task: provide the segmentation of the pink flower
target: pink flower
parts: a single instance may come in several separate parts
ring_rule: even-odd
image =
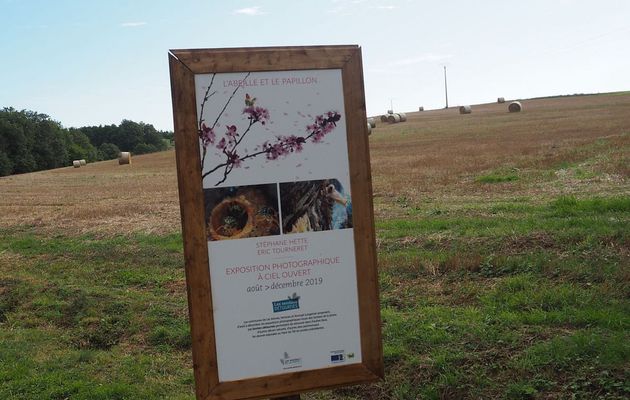
[[[227,126],[227,130],[226,135],[228,136],[235,137],[239,135],[236,133],[237,129],[238,128],[234,125],[230,125],[232,126]]]
[[[215,137],[216,137],[213,129],[206,126],[203,122],[199,133],[202,141],[203,146],[206,147],[210,144],[214,143]]]
[[[267,109],[259,106],[254,106],[252,105],[247,107],[243,110],[243,114],[247,114],[249,119],[252,123],[259,122],[264,125],[270,119],[269,113]]]
[[[303,137],[299,137],[294,135],[291,135],[285,139],[286,146],[287,146],[290,152],[301,152],[303,148],[303,144],[305,143],[305,139]]]
[[[224,138],[222,138],[216,146],[219,149],[225,149],[226,145],[226,139]]]
[[[316,143],[321,142],[325,136],[331,132],[336,127],[336,123],[341,119],[341,115],[334,111],[330,111],[326,113],[326,118],[322,115],[318,115],[315,120],[315,124],[307,125],[306,129],[309,134],[308,136],[311,137],[313,142]]]
[[[303,148],[303,144],[307,141],[304,137],[293,135],[289,136],[277,136],[277,142],[273,144],[266,142],[262,145],[266,152],[267,159],[271,160],[275,160],[279,158],[287,155],[294,152],[301,152]]]
[[[226,155],[228,156],[227,163],[232,165],[237,168],[241,166],[241,160],[239,155],[234,151],[235,152],[230,152]]]
[[[231,146],[235,145],[237,141],[237,137],[240,135],[237,132],[237,127],[234,125],[230,125],[232,126],[227,126],[227,130],[225,134],[225,138],[226,137],[228,141],[228,145]]]

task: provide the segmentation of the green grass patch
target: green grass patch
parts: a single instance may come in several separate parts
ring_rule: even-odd
[[[0,383],[0,398],[21,399],[45,398],[50,399],[193,399],[189,324],[184,290],[173,296],[173,287],[182,288],[179,283],[184,277],[181,239],[179,235],[158,236],[144,235],[98,239],[91,237],[44,237],[31,230],[12,230],[0,240]]]
[[[599,197],[580,199],[568,196],[562,196],[544,205],[535,205],[518,203],[511,205],[505,203],[482,209],[466,209],[453,212],[434,214],[427,212],[420,212],[403,219],[392,219],[375,223],[380,238],[386,240],[410,237],[427,238],[424,242],[437,233],[442,237],[484,237],[496,240],[503,240],[507,237],[527,236],[534,232],[543,232],[547,236],[554,237],[559,241],[573,243],[596,237],[607,238],[623,243],[629,238],[627,225],[630,220],[630,197]]]
[[[538,390],[547,388],[555,385],[560,390],[566,393],[571,393],[573,398],[603,398],[620,399],[630,397],[630,385],[627,378],[627,366],[630,361],[630,346],[627,335],[622,333],[609,334],[604,331],[597,331],[590,329],[575,332],[569,335],[555,337],[548,341],[539,343],[530,347],[512,362],[513,367],[520,372],[521,376],[535,376],[534,382],[545,382],[547,386],[540,386]]]
[[[630,241],[628,198],[621,196],[561,197],[535,202],[525,199],[504,200],[473,206],[458,207],[413,205],[411,200],[399,198],[396,204],[403,205],[408,217],[377,221],[377,234],[380,241],[379,257],[385,357],[388,373],[384,384],[365,390],[337,393],[321,398],[393,398],[492,398],[531,399],[557,396],[571,398],[626,398],[627,348],[621,348],[629,338],[630,319],[628,255],[625,249]]]
[[[630,307],[613,293],[608,293],[605,287],[595,287],[583,288],[575,284],[550,284],[535,278],[531,275],[520,275],[506,278],[490,292],[481,297],[481,302],[486,308],[505,322],[516,325],[520,324],[539,325],[553,325],[575,327],[588,327],[597,326],[613,330],[624,330],[630,328],[630,319],[629,315]]]
[[[575,367],[575,363],[593,362],[600,366],[607,368],[624,368],[630,360],[630,343],[622,332],[611,335],[607,335],[589,329],[588,331],[579,331],[572,335],[557,337],[547,342],[537,344],[529,348],[518,357],[514,364],[519,368],[529,371],[535,371],[541,368],[546,367],[563,369]]]
[[[550,204],[551,208],[557,215],[564,216],[575,216],[587,213],[591,214],[622,213],[626,213],[630,212],[630,197],[595,198],[585,199],[578,199],[572,196],[563,196],[554,201]]]
[[[536,202],[521,198],[464,206],[417,204],[405,196],[394,200],[408,217],[377,221],[386,380],[374,386],[359,386],[303,396],[308,399],[337,399],[544,398],[561,393],[563,397],[594,398],[603,393],[610,398],[625,398],[627,387],[623,366],[627,365],[630,322],[628,255],[630,207],[628,198],[620,196],[578,198],[565,196]],[[0,398],[91,398],[193,399],[190,343],[181,242],[180,235],[140,235],[110,238],[43,236],[30,229],[7,230],[0,243],[0,266],[0,383]]]

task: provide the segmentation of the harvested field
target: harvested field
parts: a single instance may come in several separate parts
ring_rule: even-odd
[[[134,157],[132,165],[119,165],[117,159],[90,164],[77,169],[70,167],[21,175],[10,176],[0,179],[0,227],[33,226],[38,232],[77,235],[89,233],[100,235],[124,235],[136,232],[164,234],[178,231],[180,226],[174,151]]]
[[[460,198],[466,201],[485,201],[491,198],[526,196],[541,198],[560,194],[615,193],[627,193],[628,186],[624,185],[630,175],[627,146],[630,142],[630,94],[565,97],[525,101],[526,111],[516,114],[509,114],[505,105],[494,103],[476,106],[473,115],[459,116],[457,108],[424,112],[408,113],[408,123],[394,126],[382,125],[374,130],[370,140],[375,198],[403,197],[421,201],[448,202],[450,198]],[[511,184],[488,187],[477,183],[477,177],[485,174],[508,173],[518,174],[519,179]],[[575,167],[598,172],[590,179],[575,178]]]

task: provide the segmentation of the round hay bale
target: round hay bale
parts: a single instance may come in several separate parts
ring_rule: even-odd
[[[422,106],[421,105],[418,109],[419,113],[420,112],[424,111],[424,107]]]
[[[400,122],[404,122],[408,119],[407,118],[405,113],[398,113],[398,114],[400,118]]]
[[[369,124],[371,128],[375,128],[376,126],[376,122],[375,118],[369,118],[368,120],[368,124]]]
[[[520,102],[516,101],[512,102],[511,102],[508,107],[509,112],[518,112],[522,111],[522,105]]]
[[[505,103],[505,98],[503,97],[498,97],[497,102],[500,103]]]
[[[394,114],[393,110],[387,110],[387,114],[392,115],[390,114]]]
[[[131,164],[131,153],[129,152],[121,152],[118,159],[119,165],[130,164]]]
[[[380,118],[382,123],[383,121],[384,123],[388,122],[388,116],[386,115],[382,115]]]
[[[391,123],[397,123],[401,121],[400,116],[399,114],[392,114],[388,116],[388,122]]]
[[[368,135],[371,135],[372,131],[372,127],[370,123],[367,123],[367,129]]]
[[[81,163],[80,160],[74,160],[73,163],[72,162],[74,168],[78,168],[81,167]]]
[[[87,163],[85,159],[81,159],[80,161],[79,159],[81,166],[85,166]]]
[[[467,105],[463,106],[460,106],[459,109],[459,113],[462,114],[471,114],[472,112],[471,106]]]

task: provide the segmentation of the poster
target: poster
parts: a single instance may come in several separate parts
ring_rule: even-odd
[[[219,382],[223,382],[344,365],[361,363],[361,341],[347,139],[341,69],[320,69],[311,70],[202,74],[195,74],[195,87],[207,238]]]

